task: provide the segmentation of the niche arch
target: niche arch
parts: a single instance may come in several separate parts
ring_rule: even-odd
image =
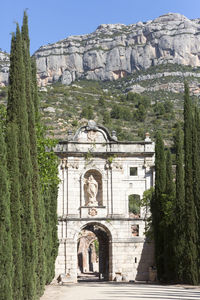
[[[86,171],[83,176],[83,190],[84,196],[83,198],[84,202],[84,206],[89,206],[89,198],[87,190],[87,185],[86,183],[91,176],[93,176],[94,179],[97,183],[97,195],[96,193],[97,206],[103,206],[103,186],[102,173],[98,170],[93,168]]]

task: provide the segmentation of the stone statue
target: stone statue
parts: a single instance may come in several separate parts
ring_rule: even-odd
[[[88,197],[88,200],[87,205],[90,206],[97,206],[98,204],[98,203],[96,199],[96,198],[98,191],[98,184],[96,180],[94,179],[93,175],[90,175],[88,179],[85,179],[85,189],[87,193]]]

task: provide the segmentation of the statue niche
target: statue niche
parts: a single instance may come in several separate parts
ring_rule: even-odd
[[[90,170],[86,172],[84,178],[84,190],[85,206],[101,206],[102,204],[102,177],[100,173],[96,170]]]
[[[85,187],[87,194],[88,198],[88,202],[87,205],[90,206],[98,206],[98,203],[96,199],[97,194],[98,190],[98,184],[96,180],[94,179],[93,175],[90,175],[88,179],[85,179],[85,183],[86,189]]]

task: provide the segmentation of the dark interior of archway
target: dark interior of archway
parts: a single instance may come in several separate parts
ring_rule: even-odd
[[[109,280],[109,238],[108,234],[105,229],[95,224],[90,224],[86,226],[85,225],[84,230],[85,230],[93,232],[96,236],[98,240],[99,244],[99,254],[98,252],[99,260],[99,271],[98,273],[94,273],[94,275],[92,278],[91,274],[93,270],[90,268],[89,273],[85,272],[84,271],[82,267],[82,262],[83,258],[81,253],[78,253],[78,260],[79,268],[82,272],[82,274],[78,277],[78,281],[96,281],[100,280],[105,281]],[[88,257],[89,261],[89,266],[91,257],[90,254],[90,250],[88,247],[88,253],[89,253]]]

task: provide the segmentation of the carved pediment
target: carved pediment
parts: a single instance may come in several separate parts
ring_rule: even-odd
[[[86,126],[81,126],[83,127],[79,128],[75,135],[73,139],[75,141],[81,142],[98,143],[105,143],[111,141],[115,141],[117,140],[113,137],[111,137],[108,131],[105,127],[97,125],[94,121],[90,120]]]

